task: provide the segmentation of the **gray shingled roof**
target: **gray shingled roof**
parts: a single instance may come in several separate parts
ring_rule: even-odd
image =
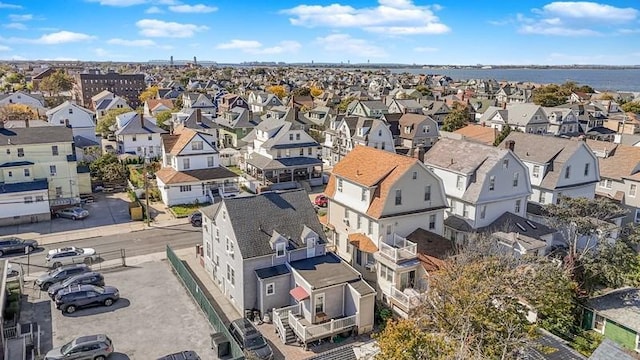
[[[305,190],[293,190],[295,191],[266,193],[260,195],[222,199],[235,234],[238,247],[244,259],[272,254],[274,250],[270,246],[269,241],[274,230],[284,236],[290,237],[292,245],[299,247],[304,246],[301,242],[301,235],[305,225],[318,234],[320,243],[326,242],[324,231],[313,206]],[[203,214],[208,217],[212,215],[209,210],[204,209]]]
[[[493,232],[518,233],[532,238],[539,239],[543,236],[555,233],[558,231],[547,226],[509,212],[505,212],[489,225],[478,229],[478,232],[482,232],[493,233]]]
[[[607,319],[609,319],[634,331],[640,332],[640,288],[624,287],[599,296],[589,299],[587,303],[587,308],[591,308],[597,313]]]
[[[583,360],[587,359],[575,350],[571,348],[567,342],[545,330],[539,328],[538,331],[541,336],[536,340],[534,344],[525,349],[519,359],[524,360]]]
[[[628,351],[622,348],[621,346],[609,339],[605,338],[602,342],[592,354],[589,358],[589,360],[632,360],[640,358],[637,354],[633,355]]]
[[[72,129],[62,126],[47,126],[45,127],[15,128],[0,128],[0,144],[7,145],[5,144],[18,145],[35,144],[56,143],[73,142],[73,136]]]
[[[130,117],[130,119],[122,128],[118,129],[115,133],[117,135],[148,134],[155,133],[168,133],[168,132],[159,127],[145,117],[144,120],[144,126],[140,120],[140,113],[130,112],[118,116],[126,117]]]

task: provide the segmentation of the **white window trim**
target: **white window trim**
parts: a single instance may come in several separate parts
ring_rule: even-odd
[[[271,296],[275,294],[275,283],[273,282],[269,283],[268,282],[265,286],[265,295],[267,296]],[[269,290],[270,286],[272,290],[270,294]]]
[[[276,243],[276,257],[279,258],[286,256],[286,244],[281,242],[280,243]],[[282,255],[278,255],[278,254],[280,250],[282,251]]]
[[[601,334],[604,334],[604,332],[606,325],[606,320],[603,316],[596,314],[598,313],[593,312],[592,327],[593,330]],[[600,316],[603,320],[602,323],[602,328],[601,330],[597,328],[596,327],[596,317]]]

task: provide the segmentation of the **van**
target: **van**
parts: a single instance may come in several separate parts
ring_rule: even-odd
[[[228,328],[231,334],[243,350],[251,356],[263,360],[273,360],[273,351],[261,334],[250,321],[244,318],[233,321]]]

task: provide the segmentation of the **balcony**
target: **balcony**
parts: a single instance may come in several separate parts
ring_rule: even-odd
[[[424,299],[426,292],[421,292],[413,288],[406,288],[402,291],[392,285],[390,288],[389,296],[392,307],[401,315],[406,317],[410,311],[414,309],[421,304]]]
[[[288,343],[287,338],[289,338],[288,334],[290,329],[300,341],[305,345],[313,341],[333,336],[351,329],[357,325],[357,314],[336,319],[327,320],[319,324],[312,324],[301,315],[299,305],[295,305],[279,309],[274,309],[273,314],[273,318],[274,324],[283,342]]]
[[[380,246],[379,253],[385,257],[397,263],[409,260],[417,259],[417,244],[410,241],[398,235],[394,234],[392,238],[388,239],[383,238],[380,242]]]

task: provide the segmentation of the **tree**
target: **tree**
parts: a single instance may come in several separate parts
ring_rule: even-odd
[[[273,94],[282,99],[286,95],[286,91],[283,85],[274,85],[270,86],[267,86],[265,90]]]
[[[424,85],[418,85],[416,88],[416,90],[422,94],[424,96],[431,96],[432,94],[431,90],[426,86]]]
[[[466,106],[458,102],[456,102],[451,111],[445,117],[443,121],[442,130],[445,131],[452,132],[461,128],[467,125],[469,116],[468,110]]]
[[[150,86],[150,87],[141,92],[139,96],[139,100],[143,103],[150,99],[154,99],[157,97],[159,88],[157,87],[159,86]]]
[[[291,95],[294,96],[310,96],[311,94],[311,89],[307,87],[299,87],[301,88],[297,88],[291,92]]]
[[[555,84],[551,84],[549,85],[540,87],[533,90],[532,97],[533,102],[538,105],[546,107],[554,107],[566,103],[571,93],[571,85],[566,85],[562,87]]]
[[[315,86],[311,86],[310,91],[311,96],[315,97],[314,98],[319,96],[323,94],[324,90],[320,88]]]
[[[493,146],[499,146],[500,143],[510,134],[512,130],[510,126],[507,124],[505,124],[500,132],[496,137],[496,139],[494,141]]]
[[[38,119],[38,113],[27,105],[23,104],[8,104],[0,107],[0,120],[29,120]]]
[[[72,77],[67,74],[63,69],[59,69],[47,77],[46,77],[40,82],[39,86],[39,90],[43,91],[48,92],[50,96],[54,95],[58,95],[62,92],[72,90],[74,81]]]
[[[127,178],[127,173],[126,173],[124,165],[118,162],[108,163],[101,169],[103,181],[110,182],[120,182]]]
[[[100,156],[88,165],[92,176],[100,178],[106,181],[118,181],[126,178],[126,173],[123,166],[120,162],[115,154],[107,153]]]
[[[636,101],[627,102],[621,106],[622,110],[626,112],[630,112],[638,114],[640,114],[640,101],[636,99]]]
[[[13,72],[5,76],[5,81],[11,84],[15,84],[22,83],[24,80],[24,74],[20,73]]]
[[[350,96],[340,100],[342,101],[338,104],[337,108],[340,113],[344,113],[347,110],[350,103],[356,100],[356,98],[352,96]]]
[[[398,321],[389,321],[382,332],[374,335],[375,338],[381,351],[374,357],[378,360],[410,360],[419,359],[430,360],[447,359],[451,357],[454,353],[453,343],[442,337],[435,334],[430,334],[422,330],[414,320],[408,319],[403,319]]]
[[[100,118],[96,127],[96,131],[104,135],[107,134],[114,133],[110,128],[115,125],[117,116],[126,113],[131,112],[131,109],[122,108],[117,109],[113,109],[108,111],[104,116]]]
[[[170,110],[166,110],[156,114],[156,122],[159,127],[163,129],[168,131],[170,126],[169,124],[165,124],[168,120],[172,118],[172,113]]]

